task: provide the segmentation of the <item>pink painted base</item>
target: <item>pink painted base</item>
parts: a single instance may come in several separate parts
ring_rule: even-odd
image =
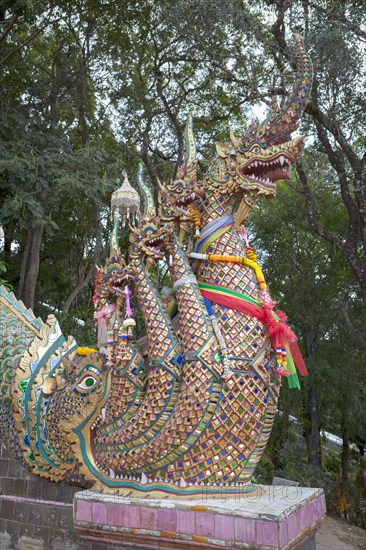
[[[324,494],[322,490],[297,487],[262,486],[261,495],[252,496],[248,495],[235,499],[210,500],[203,497],[201,501],[127,498],[84,491],[76,494],[74,498],[74,524],[82,538],[112,544],[133,544],[134,548],[157,549],[163,548],[168,549],[216,548],[221,545],[228,549],[277,549],[286,550],[294,547],[298,547],[312,536],[323,521],[326,512]]]

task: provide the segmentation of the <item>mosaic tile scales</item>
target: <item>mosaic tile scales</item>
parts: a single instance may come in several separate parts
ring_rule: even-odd
[[[50,315],[45,324],[4,288],[0,286],[0,435],[14,456],[37,475],[102,491],[146,495],[156,491],[178,496],[235,494],[252,491],[251,477],[268,440],[273,423],[282,378],[286,378],[291,388],[299,385],[296,367],[303,376],[307,372],[293,334],[282,311],[276,310],[254,250],[250,247],[244,227],[248,216],[262,195],[275,196],[277,180],[288,179],[291,166],[299,157],[303,146],[302,137],[290,138],[306,106],[311,89],[312,69],[300,35],[293,35],[296,78],[291,92],[280,108],[275,99],[263,124],[250,124],[248,131],[238,139],[231,130],[229,142],[216,144],[216,153],[202,179],[198,179],[196,151],[191,116],[187,122],[185,157],[170,185],[160,184],[158,215],[150,191],[143,178],[143,168],[139,168],[138,179],[145,206],[137,225],[131,227],[128,257],[122,257],[119,239],[121,219],[127,220],[130,211],[124,197],[124,188],[134,200],[134,222],[139,198],[129,184],[112,197],[113,223],[109,259],[98,269],[94,301],[99,349],[79,347],[72,337],[65,339],[55,318]],[[160,296],[151,266],[161,263],[168,267],[173,287]],[[146,330],[146,347],[135,341],[134,330],[136,323],[130,301],[132,291]],[[178,312],[173,324],[168,313],[176,307]]]

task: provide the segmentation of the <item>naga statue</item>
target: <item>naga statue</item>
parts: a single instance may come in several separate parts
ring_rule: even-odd
[[[244,225],[259,196],[275,196],[276,181],[289,178],[291,166],[300,156],[304,144],[301,137],[290,138],[306,106],[311,88],[312,70],[301,36],[294,35],[294,54],[297,70],[293,91],[280,107],[274,99],[266,120],[260,125],[251,124],[247,132],[238,138],[231,130],[229,143],[216,143],[216,153],[205,175],[200,180],[191,117],[186,126],[186,155],[172,183],[160,184],[157,210],[140,166],[138,177],[140,190],[145,200],[139,223],[131,227],[128,261],[122,255],[119,241],[121,217],[115,210],[109,258],[97,272],[94,302],[98,336],[98,349],[80,348],[72,337],[64,338],[55,317],[49,316],[46,322],[38,319],[10,292],[0,286],[0,367],[1,403],[0,438],[22,464],[39,476],[101,491],[145,495],[158,491],[181,496],[234,494],[253,491],[251,477],[267,443],[272,428],[282,378],[286,377],[290,387],[300,387],[296,367],[302,375],[308,374],[294,336],[282,311],[276,311],[255,253],[249,245]],[[157,289],[151,269],[158,262],[166,264],[172,283],[171,295],[163,296]],[[136,301],[146,330],[144,346],[134,337],[135,324],[131,298]],[[172,303],[178,312],[172,321]]]

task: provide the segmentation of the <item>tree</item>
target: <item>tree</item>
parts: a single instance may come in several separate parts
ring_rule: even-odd
[[[229,122],[237,133],[245,130],[259,101],[264,109],[275,95],[284,98],[293,76],[290,40],[292,31],[303,33],[315,64],[315,86],[301,129],[308,139],[306,154],[297,167],[298,180],[293,190],[282,187],[276,205],[263,204],[260,213],[273,230],[269,236],[256,218],[256,238],[270,260],[269,280],[299,334],[312,372],[306,382],[303,407],[310,462],[320,463],[319,426],[332,426],[344,434],[345,474],[348,441],[361,426],[358,408],[364,387],[358,383],[354,405],[346,403],[345,392],[351,392],[350,379],[363,377],[357,357],[364,353],[366,196],[365,175],[365,61],[362,50],[366,36],[362,24],[366,9],[362,0],[259,0],[255,2],[184,0],[110,3],[104,0],[54,0],[50,2],[2,1],[0,12],[0,71],[3,87],[0,103],[0,220],[6,237],[0,260],[8,264],[7,276],[28,305],[46,303],[86,319],[91,312],[94,261],[107,250],[109,200],[122,168],[127,170],[134,183],[138,160],[142,158],[152,183],[172,177],[183,152],[183,130],[188,111],[193,113],[200,161],[212,156],[214,140],[227,140]],[[353,374],[342,384],[346,348],[349,352],[349,372]],[[324,393],[322,387],[331,381],[335,390]]]
[[[64,13],[58,9],[57,19],[48,20],[47,33],[44,25],[39,27],[37,17],[24,16],[24,26],[13,27],[3,39],[11,55],[5,55],[1,68],[10,91],[2,97],[1,140],[0,146],[2,183],[2,221],[5,233],[5,255],[11,256],[11,250],[18,241],[21,248],[21,259],[18,276],[13,281],[18,283],[18,294],[27,306],[33,307],[42,249],[45,233],[56,235],[57,230],[62,231],[59,218],[55,214],[58,210],[58,205],[70,192],[75,202],[74,212],[78,210],[76,218],[83,216],[79,204],[89,200],[97,210],[105,188],[109,181],[107,176],[110,157],[101,143],[101,130],[108,138],[108,144],[115,147],[116,141],[110,139],[110,125],[105,123],[96,108],[93,88],[87,71],[91,28],[69,11]],[[92,227],[88,226],[89,233],[97,232],[95,246],[91,258],[75,262],[78,270],[76,288],[68,291],[70,295],[65,301],[65,310],[69,309],[73,299],[82,288],[90,282],[94,264],[101,246],[100,217],[93,214]],[[23,45],[20,37],[33,24],[39,30],[32,33],[32,40]],[[99,142],[90,140],[88,127],[94,123],[95,138],[99,135]],[[12,48],[12,42],[19,42],[23,46]],[[24,65],[28,69],[24,78]]]
[[[356,287],[351,268],[337,249],[310,229],[306,217],[306,203],[301,192],[301,182],[297,179],[279,187],[277,199],[261,207],[253,218],[252,230],[256,247],[260,251],[272,295],[277,301],[277,307],[285,311],[298,336],[310,377],[303,379],[301,396],[302,404],[292,402],[293,411],[287,410],[286,415],[294,414],[302,418],[307,446],[309,463],[321,467],[321,451],[320,430],[325,427],[343,436],[342,478],[347,480],[350,438],[355,436],[363,423],[361,434],[365,427],[361,411],[365,399],[364,366],[360,360],[359,343],[355,336],[344,323],[339,305],[339,294],[352,293]],[[332,217],[334,228],[340,231],[345,222],[339,202],[330,186],[322,189],[319,195],[319,204],[325,216]],[[319,174],[324,166],[322,154],[318,162],[313,158],[313,170]]]
[[[312,55],[316,67],[314,88],[311,101],[307,108],[310,123],[309,131],[316,140],[317,147],[323,152],[337,181],[339,197],[343,204],[344,212],[347,218],[347,224],[339,233],[325,223],[317,198],[317,191],[307,176],[308,166],[300,162],[297,167],[298,172],[305,194],[308,220],[310,227],[339,250],[351,267],[358,286],[360,299],[366,304],[366,268],[365,261],[366,237],[365,124],[361,112],[364,102],[365,60],[360,46],[365,40],[365,33],[360,25],[365,13],[365,5],[360,1],[334,2],[289,2],[285,0],[267,0],[266,4],[274,10],[275,18],[270,30],[275,40],[276,49],[273,53],[280,70],[284,59],[292,60],[285,37],[289,27],[304,33],[308,43],[312,45]],[[258,31],[257,38],[264,44],[268,41],[266,33]],[[352,323],[345,300],[344,312],[350,323]],[[292,22],[296,13],[296,25]]]

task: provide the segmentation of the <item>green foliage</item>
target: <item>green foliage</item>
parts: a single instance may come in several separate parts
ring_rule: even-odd
[[[271,485],[274,475],[274,469],[272,461],[268,453],[265,451],[261,458],[260,462],[256,468],[255,473],[251,479],[253,483],[258,484]]]
[[[7,279],[2,278],[2,275],[6,273],[7,270],[5,262],[1,261],[0,262],[0,286],[6,286],[10,291],[12,288],[12,286],[5,280]]]
[[[365,399],[365,387],[362,375],[363,366],[360,360],[360,344],[345,324],[339,303],[340,296],[349,296],[349,304],[355,308],[355,322],[362,323],[362,306],[357,304],[357,290],[350,269],[336,250],[308,229],[304,201],[297,183],[293,181],[288,185],[279,186],[277,200],[265,205],[254,216],[253,225],[256,247],[261,250],[262,262],[272,295],[278,302],[278,307],[286,312],[300,340],[300,346],[305,354],[310,350],[305,346],[311,344],[316,352],[307,358],[310,375],[309,380],[304,379],[304,386],[315,382],[319,399],[321,424],[339,433],[342,419],[346,418],[350,431],[366,429],[361,410]],[[342,213],[334,215],[341,207],[334,187],[322,187],[317,198],[325,203],[324,215],[333,216],[333,223],[344,224]],[[316,159],[312,166],[318,173]]]
[[[81,320],[76,317],[76,313],[71,314],[56,315],[60,324],[63,334],[68,335],[72,335],[75,339],[79,346],[86,347],[97,348],[97,343],[96,330],[95,325],[93,321],[89,319],[86,321]]]
[[[312,426],[310,396],[315,397],[319,426],[340,435],[345,429],[351,441],[364,436],[366,428],[364,410],[366,384],[363,370],[365,302],[365,178],[363,157],[366,143],[365,88],[365,58],[360,43],[364,38],[365,3],[360,0],[265,2],[178,0],[157,2],[102,2],[94,0],[44,2],[27,0],[3,1],[0,8],[0,73],[2,88],[0,103],[0,223],[6,238],[0,254],[0,278],[7,266],[6,278],[18,292],[22,288],[31,232],[43,226],[36,286],[36,313],[45,316],[50,310],[43,303],[62,311],[60,321],[64,332],[73,334],[81,345],[96,345],[91,300],[94,289],[93,264],[102,262],[108,252],[110,193],[117,187],[122,168],[127,170],[133,184],[139,159],[144,161],[151,181],[173,178],[176,161],[183,159],[183,126],[188,112],[193,114],[202,174],[205,169],[203,160],[212,157],[214,140],[228,140],[228,122],[238,134],[246,130],[254,108],[261,102],[260,114],[276,93],[282,99],[292,81],[289,41],[292,30],[305,34],[315,66],[316,77],[312,98],[300,130],[308,139],[302,164],[298,166],[299,177],[280,185],[276,201],[261,203],[249,229],[273,297],[287,314],[308,364],[310,376],[302,382],[302,393],[281,389],[280,405],[285,415],[276,421],[268,452],[257,472],[258,480],[269,481],[273,471],[304,483],[321,483],[319,469],[309,470],[305,449],[296,450],[294,428],[286,428],[285,413],[298,417],[307,434]],[[333,489],[338,460],[328,455],[323,457],[323,467]],[[139,336],[144,332],[143,320],[138,319]],[[76,319],[87,321],[82,327]]]
[[[328,472],[335,475],[339,475],[341,468],[340,456],[334,451],[329,451],[323,458],[323,463],[322,463],[324,471]]]
[[[360,527],[366,530],[366,500],[360,495],[360,491],[354,484],[350,484],[346,490],[351,504],[350,508],[347,512],[347,520],[351,523]]]

